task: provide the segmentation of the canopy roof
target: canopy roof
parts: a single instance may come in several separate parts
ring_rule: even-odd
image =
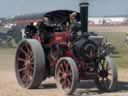
[[[71,10],[55,10],[51,11],[42,13],[38,14],[40,13],[36,14],[32,14],[17,16],[13,19],[16,20],[27,20],[42,19],[44,17],[48,17],[52,24],[53,23],[59,23],[64,22],[69,19],[69,15],[74,12],[78,13],[77,14],[77,21],[80,21],[80,16],[79,12]]]

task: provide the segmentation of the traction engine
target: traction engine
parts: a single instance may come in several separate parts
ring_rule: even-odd
[[[43,21],[38,24],[38,28],[34,28],[34,27],[30,25],[26,27],[26,39],[22,40],[18,46],[16,52],[15,67],[17,80],[20,85],[25,88],[31,89],[34,88],[38,88],[41,82],[45,80],[46,78],[54,76],[57,86],[64,94],[68,94],[68,95],[73,93],[77,87],[81,79],[82,80],[94,80],[98,88],[103,91],[108,91],[112,89],[115,84],[117,80],[117,71],[116,66],[109,55],[111,51],[108,44],[105,41],[103,36],[100,36],[92,32],[88,32],[88,4],[87,2],[84,2],[80,3],[80,16],[81,22],[75,22],[74,24],[70,25],[66,29],[66,25],[48,24],[50,25],[44,24],[44,22]]]

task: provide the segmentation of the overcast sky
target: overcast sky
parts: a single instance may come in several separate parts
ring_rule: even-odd
[[[71,9],[79,11],[77,10],[79,10],[78,3],[79,5],[79,0],[0,0],[0,17],[11,17],[16,15],[32,13],[37,13],[51,10],[60,9]],[[90,16],[118,16],[127,15],[128,17],[128,0],[89,0],[91,1],[90,12],[89,11]]]

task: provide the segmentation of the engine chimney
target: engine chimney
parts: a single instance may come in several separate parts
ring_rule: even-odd
[[[88,10],[89,2],[88,4],[87,0],[84,0],[84,3],[83,0],[81,0],[80,5],[80,12],[81,24],[81,28],[82,32],[88,32]]]

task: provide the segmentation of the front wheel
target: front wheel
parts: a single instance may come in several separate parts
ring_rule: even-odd
[[[115,64],[113,62],[111,58],[112,57],[106,56],[105,58],[101,59],[98,65],[97,72],[98,70],[98,76],[96,80],[95,81],[96,84],[98,89],[102,91],[109,91],[114,88],[114,87],[117,82],[117,77],[118,79],[117,72],[117,68]]]
[[[63,57],[60,59],[59,60],[56,67],[55,72],[55,77],[57,86],[62,92],[63,93],[68,95],[72,94],[75,90],[79,81],[78,82],[79,78],[78,73],[77,66],[75,62],[72,58],[68,57]]]

